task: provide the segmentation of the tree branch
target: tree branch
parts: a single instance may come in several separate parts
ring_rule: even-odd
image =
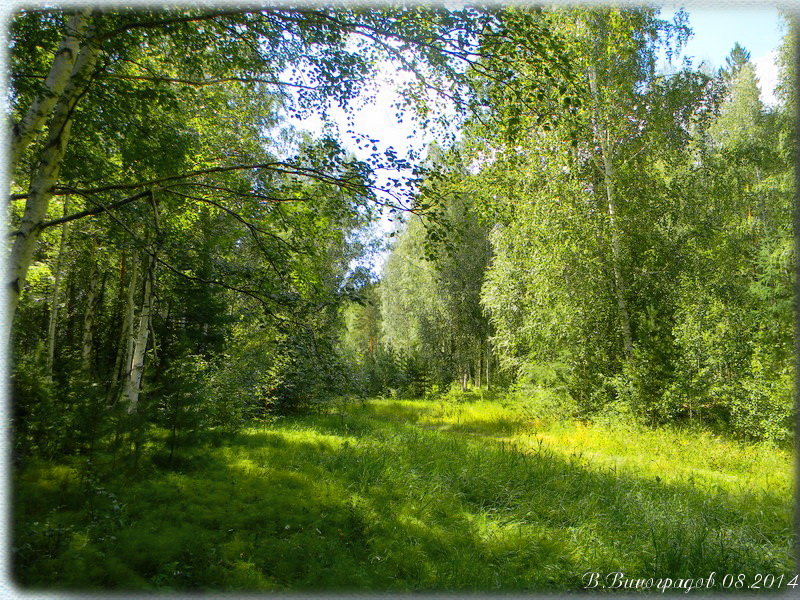
[[[280,237],[264,230],[251,223],[239,214],[219,203],[212,200],[167,189],[166,191],[183,198],[212,205],[228,214],[241,223],[246,227],[254,241],[261,251],[264,257],[282,281],[286,282],[284,274],[281,271],[275,264],[272,257],[257,234],[259,233],[269,235],[285,243]]]
[[[211,13],[196,15],[188,15],[164,19],[155,19],[129,23],[116,28],[102,34],[99,38],[103,40],[109,39],[119,34],[124,33],[133,29],[154,28],[162,27],[175,24],[212,20],[218,17],[227,16],[237,16],[246,14],[247,11],[237,10],[221,11]]]
[[[82,218],[95,215],[124,206],[139,199],[146,197],[152,197],[152,193],[149,189],[108,205],[103,205],[92,199],[91,201],[98,205],[96,208],[89,209],[56,219],[39,224],[37,229],[42,230],[50,227],[59,225]]]
[[[168,182],[211,174],[245,170],[266,170],[278,173],[303,176],[355,190],[365,187],[356,184],[348,178],[333,176],[310,167],[304,167],[284,162],[269,162],[265,163],[246,164],[212,167],[135,183],[119,184],[113,184],[94,188],[84,189],[62,186],[55,187],[52,195],[65,195],[70,193],[91,194],[113,191],[131,190],[144,187],[152,187]],[[11,197],[15,200],[26,196],[17,194]]]

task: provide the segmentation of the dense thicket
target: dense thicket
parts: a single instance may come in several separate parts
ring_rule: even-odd
[[[429,11],[337,12],[317,10],[100,12],[89,8],[76,12],[25,11],[14,18],[11,28],[12,206],[11,295],[15,455],[91,452],[99,441],[117,448],[130,441],[135,458],[151,424],[169,429],[171,451],[182,433],[215,426],[232,426],[265,412],[298,410],[341,390],[342,371],[335,342],[340,302],[356,288],[349,264],[364,251],[355,233],[369,222],[380,202],[403,202],[403,181],[380,200],[371,168],[404,166],[395,153],[374,154],[370,164],[354,160],[331,138],[305,138],[286,125],[286,114],[325,113],[332,104],[346,105],[367,86],[379,56],[398,59],[396,44],[405,43],[402,69],[426,65],[426,84],[434,86],[444,74],[456,85],[468,57],[446,55],[444,49],[458,48],[453,32],[480,23],[480,14]]]
[[[454,191],[479,225],[457,244],[441,244],[440,256],[427,260],[422,222],[412,221],[393,248],[380,283],[384,348],[402,353],[398,368],[418,355],[437,385],[466,381],[456,342],[470,337],[453,315],[467,316],[475,331],[471,347],[492,350],[485,363],[499,362],[502,377],[524,391],[541,384],[560,389],[563,412],[584,417],[613,411],[655,424],[689,421],[717,426],[747,438],[786,440],[791,433],[794,363],[792,345],[794,258],[792,228],[794,103],[789,73],[792,39],[785,39],[778,106],[763,107],[748,52],[737,45],[719,73],[709,74],[688,65],[668,74],[656,68],[658,52],[672,52],[688,34],[684,22],[665,23],[651,10],[572,9],[547,12],[547,22],[573,68],[558,98],[545,89],[535,96],[539,112],[551,115],[552,121],[514,113],[489,81],[483,92],[498,103],[472,117],[453,152],[464,170],[456,180],[427,182],[449,208]],[[539,65],[516,65],[531,81],[543,76]],[[518,35],[536,31],[528,22],[517,21]],[[481,386],[480,369],[469,367],[472,384]],[[428,228],[428,242],[441,242],[437,228]],[[461,277],[470,284],[455,288],[447,281]]]

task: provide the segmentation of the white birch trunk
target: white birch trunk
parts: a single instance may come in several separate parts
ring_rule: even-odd
[[[490,346],[490,342],[487,337],[486,344],[486,386],[488,391],[491,385],[490,372],[491,353]]]
[[[72,74],[81,39],[87,26],[90,9],[86,8],[71,17],[68,21],[64,37],[60,43],[49,72],[44,82],[44,89],[41,93],[32,103],[22,120],[13,126],[10,153],[10,172],[12,173],[25,149],[40,134],[44,124],[51,115],[58,99],[63,93]]]
[[[131,359],[132,347],[130,331],[135,315],[135,306],[134,301],[136,288],[138,284],[138,269],[139,265],[138,258],[133,258],[128,282],[126,286],[124,265],[120,278],[120,295],[123,293],[121,289],[126,288],[126,300],[115,363],[109,386],[107,399],[111,405],[119,399],[119,392],[117,388],[123,368],[127,369]]]
[[[54,268],[54,280],[50,303],[50,312],[48,326],[47,351],[46,366],[48,375],[52,380],[55,349],[55,345],[58,315],[60,307],[60,295],[61,289],[60,285],[62,277],[62,264],[66,245],[69,233],[69,223],[65,223],[62,227],[58,252]],[[69,197],[64,202],[64,215],[67,216],[69,209]]]
[[[621,255],[619,225],[617,221],[617,211],[615,195],[613,161],[607,123],[601,128],[599,122],[599,96],[596,71],[594,65],[590,65],[589,75],[590,90],[595,101],[595,112],[593,120],[594,137],[600,148],[603,167],[603,174],[609,218],[610,242],[612,253],[612,267],[615,285],[615,295],[618,307],[625,358],[630,361],[633,353],[630,317],[626,297],[626,282],[621,267]]]
[[[626,299],[626,282],[621,270],[621,255],[618,225],[616,218],[616,207],[613,184],[614,178],[612,162],[607,151],[603,150],[604,176],[608,206],[608,210],[611,235],[611,240],[616,297],[620,316],[620,321],[626,358],[630,359],[632,355],[632,337],[629,312]]]
[[[149,266],[145,275],[144,288],[142,300],[142,306],[136,327],[131,326],[131,333],[132,351],[129,371],[126,379],[124,396],[128,404],[127,410],[130,415],[137,410],[145,357],[147,346],[153,298],[152,293],[152,283],[155,261],[151,258]]]
[[[82,334],[81,369],[88,374],[91,370],[91,361],[93,334],[93,327],[95,312],[94,310],[97,296],[97,269],[96,264],[92,264],[89,280],[89,288],[87,294]]]
[[[483,362],[482,345],[479,340],[477,349],[476,372],[476,383],[479,390],[481,389],[482,382],[483,366]]]
[[[126,378],[129,373],[136,341],[135,316],[136,309],[135,302],[135,295],[139,282],[139,261],[137,256],[133,263],[133,271],[128,293],[128,307],[127,322],[124,335],[126,336],[125,342],[124,361],[125,374]]]
[[[14,233],[15,237],[12,248],[10,268],[11,282],[9,317],[12,321],[40,233],[39,227],[45,219],[52,194],[52,189],[56,184],[68,141],[72,122],[72,112],[81,92],[86,84],[99,54],[99,49],[92,44],[85,44],[81,49],[75,62],[72,74],[64,92],[56,104],[49,127],[47,142],[42,152],[39,165],[31,180],[24,213],[19,227]]]

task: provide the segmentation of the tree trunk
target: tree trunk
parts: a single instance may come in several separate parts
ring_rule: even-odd
[[[603,154],[605,186],[608,204],[609,221],[611,233],[612,260],[615,283],[615,291],[620,317],[620,321],[626,358],[630,360],[632,356],[632,337],[629,313],[626,298],[626,282],[621,269],[620,237],[616,214],[616,205],[613,190],[613,166],[607,150],[603,150]]]
[[[95,307],[97,292],[97,266],[95,262],[92,262],[88,283],[89,287],[87,293],[83,323],[81,347],[81,369],[86,373],[91,372],[91,365],[93,334],[93,327],[95,312]]]
[[[490,390],[491,381],[490,378],[490,363],[491,359],[490,346],[490,342],[487,337],[486,344],[486,383],[487,391]]]
[[[482,381],[482,372],[483,368],[482,357],[482,348],[479,340],[477,349],[476,372],[476,382],[478,389],[481,389]]]
[[[145,357],[149,333],[153,299],[152,292],[152,281],[154,273],[155,261],[151,256],[148,268],[145,274],[144,289],[142,299],[142,306],[136,328],[131,327],[131,332],[135,334],[132,339],[133,347],[130,365],[125,387],[125,397],[128,404],[127,410],[130,415],[137,410]]]
[[[12,321],[40,233],[40,226],[45,219],[52,194],[52,189],[56,184],[70,134],[73,110],[88,80],[100,51],[94,44],[85,43],[80,50],[65,90],[57,102],[49,125],[47,141],[42,151],[39,164],[31,180],[24,213],[18,229],[14,232],[15,238],[12,246],[10,267],[11,283],[9,319]]]
[[[130,329],[133,322],[135,308],[134,299],[139,277],[139,261],[135,256],[131,263],[130,276],[126,287],[125,282],[126,270],[125,266],[127,261],[123,256],[119,282],[120,296],[123,289],[127,289],[124,311],[122,317],[122,325],[117,346],[117,355],[114,361],[114,368],[111,372],[111,381],[108,387],[108,403],[112,404],[119,399],[119,393],[117,387],[120,377],[127,374],[122,372],[130,363],[133,350],[130,343],[131,337]]]
[[[44,82],[44,88],[36,99],[32,103],[27,112],[20,122],[14,125],[12,130],[10,154],[10,172],[13,176],[14,170],[22,154],[41,132],[44,124],[51,115],[58,99],[63,93],[72,74],[81,39],[87,26],[90,12],[90,8],[86,8],[72,16],[67,23],[65,34],[59,46],[47,77]]]
[[[59,248],[54,267],[54,280],[50,303],[50,310],[48,326],[47,349],[46,367],[48,375],[52,381],[55,349],[56,334],[61,293],[62,265],[69,232],[69,224],[65,223],[62,228],[59,244]],[[64,202],[64,215],[68,214],[69,208],[69,198],[67,197]]]
[[[133,349],[133,338],[131,334],[131,329],[135,315],[135,293],[138,283],[139,259],[134,257],[130,271],[129,281],[125,289],[125,258],[123,258],[122,272],[120,278],[120,290],[127,289],[126,300],[117,353],[108,392],[108,400],[111,404],[119,398],[119,393],[117,386],[124,369],[127,376],[127,367],[130,363]]]
[[[632,356],[632,337],[629,312],[626,297],[626,283],[621,266],[621,256],[620,237],[615,194],[613,160],[607,122],[602,128],[598,122],[599,98],[596,69],[591,64],[589,74],[590,90],[595,101],[595,112],[593,120],[594,136],[600,148],[609,219],[610,239],[612,254],[612,267],[614,278],[614,286],[620,321],[624,352],[626,360],[630,360]]]

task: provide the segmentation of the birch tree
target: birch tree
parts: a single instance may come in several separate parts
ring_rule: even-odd
[[[52,115],[49,119],[46,138],[38,158],[38,165],[31,175],[21,221],[15,231],[12,245],[9,270],[11,274],[10,313],[13,317],[19,298],[20,291],[31,263],[42,224],[45,220],[53,190],[59,179],[59,172],[69,143],[75,108],[81,96],[88,87],[100,51],[91,29],[84,24],[87,15],[82,13],[76,20],[71,19],[69,28],[55,58],[51,73],[56,72],[55,80],[47,89],[46,98],[35,100],[21,124],[15,128],[12,138],[12,160],[16,161],[24,148],[33,140],[37,130],[48,116],[46,109],[52,104]],[[78,32],[86,32],[73,63],[65,58],[75,53]],[[66,78],[63,73],[68,70],[70,74]],[[63,87],[61,94],[56,92]]]
[[[476,179],[476,190],[499,223],[493,234],[495,258],[482,295],[499,333],[495,341],[506,366],[522,374],[538,364],[559,364],[565,381],[571,381],[573,396],[588,408],[618,394],[637,370],[637,346],[646,348],[646,313],[663,308],[649,292],[660,281],[644,267],[644,256],[662,256],[660,222],[664,215],[652,203],[663,195],[663,184],[650,165],[672,159],[681,133],[680,114],[690,106],[699,89],[690,77],[663,84],[655,72],[655,49],[671,32],[682,35],[682,25],[662,22],[650,10],[564,9],[551,12],[553,31],[562,37],[576,78],[563,81],[564,94],[544,93],[540,99],[540,111],[556,111],[561,117],[555,127],[532,118],[517,127],[526,133],[504,140],[477,123],[473,152],[485,153],[486,139],[494,152]],[[507,171],[517,169],[527,173],[522,181],[508,176]],[[684,107],[668,106],[679,94]],[[479,190],[488,183],[491,193]],[[519,271],[526,276],[513,282]]]

